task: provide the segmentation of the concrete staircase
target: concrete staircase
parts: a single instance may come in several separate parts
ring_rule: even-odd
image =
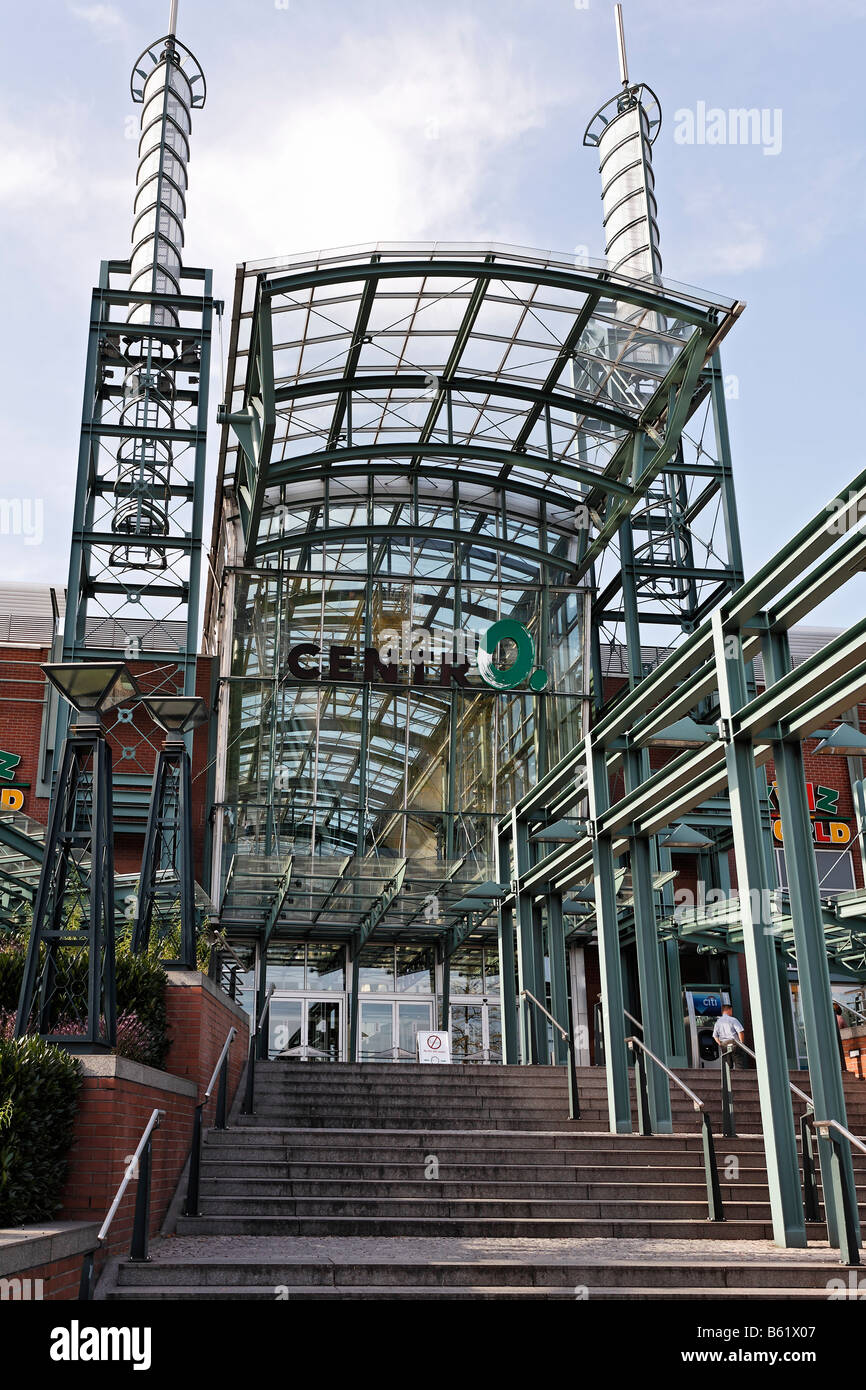
[[[113,1298],[572,1298],[585,1287],[593,1298],[805,1297],[815,1290],[827,1298],[827,1280],[840,1275],[837,1252],[763,1252],[773,1234],[754,1073],[737,1073],[739,1137],[722,1139],[717,1115],[717,1150],[726,1221],[709,1223],[698,1116],[675,1100],[675,1134],[650,1137],[608,1134],[602,1072],[588,1068],[579,1073],[582,1119],[569,1122],[564,1069],[271,1062],[256,1066],[256,1114],[205,1137],[199,1217],[180,1217],[175,1241],[166,1240],[150,1266],[122,1265]],[[852,1077],[850,1123],[855,1132],[866,1130],[866,1089]],[[704,1099],[719,1088],[717,1073],[683,1073],[683,1079]],[[866,1163],[855,1158],[862,1216],[866,1219]],[[621,1257],[636,1243],[644,1248],[640,1259]],[[816,1223],[809,1240],[823,1241],[825,1229]],[[794,1082],[808,1090],[808,1076]],[[604,1258],[591,1258],[603,1244]]]

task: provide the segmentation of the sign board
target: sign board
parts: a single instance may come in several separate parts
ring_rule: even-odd
[[[451,1060],[450,1032],[424,1032],[420,1031],[416,1034],[418,1053],[418,1059],[420,1063],[435,1064],[450,1064]]]

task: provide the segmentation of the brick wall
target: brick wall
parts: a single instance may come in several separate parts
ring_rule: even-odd
[[[20,755],[21,761],[16,768],[12,782],[1,782],[0,786],[16,786],[29,782],[29,787],[21,786],[23,797],[22,813],[45,825],[48,815],[48,799],[35,796],[38,771],[38,761],[45,681],[38,664],[50,660],[47,648],[0,646],[0,748],[7,752]]]
[[[168,1027],[171,1044],[165,1065],[173,1075],[193,1080],[201,1094],[207,1086],[230,1027],[235,1026],[238,1031],[229,1051],[229,1075],[228,1098],[231,1105],[245,1063],[248,1047],[249,1017],[240,1006],[234,1003],[208,978],[199,972],[173,970],[168,972],[168,986],[166,992]]]
[[[189,1150],[197,1091],[193,1082],[110,1055],[82,1057],[83,1083],[63,1199],[64,1219],[103,1221],[154,1108],[166,1113],[153,1139],[150,1231],[156,1235],[171,1201]],[[128,1251],[131,1236],[137,1186],[134,1180],[128,1187],[113,1222],[102,1256]]]
[[[83,1256],[93,1246],[98,1229],[97,1223],[54,1222],[38,1228],[4,1231],[0,1255],[0,1301],[35,1302],[78,1299]]]

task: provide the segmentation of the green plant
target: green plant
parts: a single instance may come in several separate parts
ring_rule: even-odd
[[[0,1129],[0,1227],[52,1220],[60,1209],[81,1080],[80,1066],[76,1059],[62,1048],[49,1045],[36,1036],[16,1041],[0,1040],[0,1093],[4,1098],[4,1110],[9,1106],[9,1122]]]
[[[133,956],[128,939],[120,939],[116,949],[117,1017],[134,1016],[137,1025],[133,1035],[128,1029],[119,1031],[117,1053],[157,1068],[162,1068],[170,1045],[165,998],[166,973],[154,954]],[[0,943],[0,1019],[14,1017],[17,1010],[27,948],[27,934],[6,935]],[[77,980],[74,991],[79,1003],[70,1011],[64,1007],[64,1031],[76,1032],[76,1022],[84,1019],[87,984],[86,955],[80,951],[75,958],[67,960],[65,978]]]

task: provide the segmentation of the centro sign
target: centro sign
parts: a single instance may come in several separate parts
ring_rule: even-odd
[[[382,632],[377,647],[364,647],[359,654],[356,646],[334,645],[324,648],[312,642],[296,644],[289,649],[286,660],[289,673],[300,682],[367,682],[398,683],[400,668],[411,671],[409,684],[414,686],[427,684],[449,687],[452,683],[477,690],[479,685],[469,680],[472,675],[493,690],[506,691],[525,685],[536,694],[548,685],[547,671],[535,665],[535,641],[526,626],[514,618],[496,620],[481,634],[464,631],[442,634],[423,629],[413,629],[409,623]],[[494,659],[501,643],[511,643],[516,651],[508,666],[496,666]]]

